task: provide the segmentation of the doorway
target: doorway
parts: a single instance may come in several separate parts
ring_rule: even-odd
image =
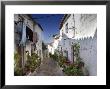
[[[74,55],[74,46],[72,44],[71,49],[71,54],[72,58],[71,56],[73,63],[75,61],[74,58],[75,60]]]

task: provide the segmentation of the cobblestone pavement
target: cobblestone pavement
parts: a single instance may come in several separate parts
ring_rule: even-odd
[[[33,72],[30,76],[65,76],[61,69],[57,63],[57,62],[49,58],[47,58],[43,60],[39,68],[38,69],[37,68],[35,72],[34,70],[34,74]]]

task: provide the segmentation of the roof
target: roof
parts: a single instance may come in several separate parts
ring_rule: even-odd
[[[63,25],[63,23],[65,19],[67,16],[67,14],[65,14],[62,18],[59,29],[61,29]]]
[[[59,39],[60,35],[58,34],[53,38],[55,39]]]
[[[43,32],[43,29],[41,25],[36,21],[32,18],[31,14],[27,14],[28,17],[36,24],[40,27]]]
[[[54,39],[57,39],[61,36],[59,34],[55,34],[54,36],[53,34]]]
[[[27,14],[28,17],[36,24],[37,24],[37,22],[33,20],[33,17],[32,19],[31,14]]]
[[[42,32],[43,30],[42,26],[38,23],[36,24],[41,28]]]
[[[61,29],[63,25],[67,20],[69,18],[71,14],[65,14],[62,19],[60,25],[59,29]]]

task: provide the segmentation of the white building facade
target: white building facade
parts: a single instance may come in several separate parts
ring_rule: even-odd
[[[49,54],[49,53],[54,54],[54,50],[53,43],[54,42],[50,43],[47,45],[48,51],[48,56]]]
[[[57,51],[59,50],[59,44],[60,38],[59,40],[60,36],[61,35],[57,34],[53,37],[53,42],[49,44],[48,45],[48,52],[52,54],[53,54]]]
[[[15,46],[14,44],[14,50],[18,52],[19,52],[20,55],[22,55],[22,63],[23,65],[21,66],[25,65],[25,63],[27,59],[26,55],[28,51],[30,55],[34,52],[37,53],[40,58],[43,59],[42,50],[42,38],[43,30],[41,26],[32,19],[30,15],[20,14],[15,14],[14,17],[14,29],[15,27],[14,32],[14,40],[15,38],[14,42]]]
[[[63,55],[67,57],[70,62],[72,62],[76,61],[74,57],[74,54],[72,45],[75,43],[79,43],[80,45],[80,56],[85,64],[85,67],[88,71],[90,76],[94,76],[97,75],[97,15],[95,14],[68,14],[64,15],[64,16],[60,25],[60,35],[59,40],[60,40],[58,45],[60,45],[60,52],[61,50],[63,51]]]

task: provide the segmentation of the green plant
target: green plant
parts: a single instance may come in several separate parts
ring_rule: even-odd
[[[15,52],[14,55],[14,67],[19,66],[20,56],[18,52]]]
[[[23,75],[22,70],[23,72],[22,68],[18,67],[15,67],[14,70],[14,75],[17,76],[22,76]]]
[[[75,57],[78,59],[79,59],[79,51],[80,47],[79,43],[75,43],[73,46],[74,49],[73,49]]]
[[[66,62],[67,60],[65,59],[67,58],[61,55],[59,55],[58,59],[58,63],[60,67],[63,67],[61,68],[65,67]]]
[[[71,65],[70,65],[66,67],[63,69],[64,73],[68,75],[69,76],[78,76],[83,75],[82,70],[79,68],[77,68],[79,67],[73,64]]]
[[[50,57],[56,61],[58,62],[59,66],[63,68],[63,71],[66,75],[71,76],[79,76],[83,75],[82,68],[84,66],[84,62],[80,61],[82,60],[80,57],[79,52],[80,54],[79,48],[80,50],[80,46],[79,43],[75,43],[73,46],[74,50],[73,48],[74,55],[76,59],[77,60],[73,63],[69,63],[71,62],[67,61],[67,58],[60,54],[59,56],[55,51],[54,55],[50,54]]]
[[[26,72],[30,71],[33,72],[36,68],[40,66],[41,62],[41,57],[40,59],[36,53],[32,53],[31,57],[28,52],[27,57],[27,61],[25,66],[25,70]]]
[[[53,59],[57,61],[58,61],[58,54],[55,52],[53,56]]]
[[[76,76],[83,75],[82,68],[84,66],[84,62],[81,61],[80,54],[79,56],[80,50],[79,52],[80,47],[79,43],[75,43],[73,46],[74,50],[73,48],[74,55],[76,59],[76,61],[72,64],[66,65],[63,69],[64,73],[70,76],[73,76],[71,75]],[[64,65],[64,64],[63,63],[63,65]]]
[[[49,53],[50,57],[51,58],[56,61],[58,61],[58,54],[56,52],[52,55],[53,54]]]
[[[20,59],[21,57],[18,52],[15,52],[14,55],[14,75],[17,76],[22,76],[23,75],[23,71],[21,67],[20,66]]]

